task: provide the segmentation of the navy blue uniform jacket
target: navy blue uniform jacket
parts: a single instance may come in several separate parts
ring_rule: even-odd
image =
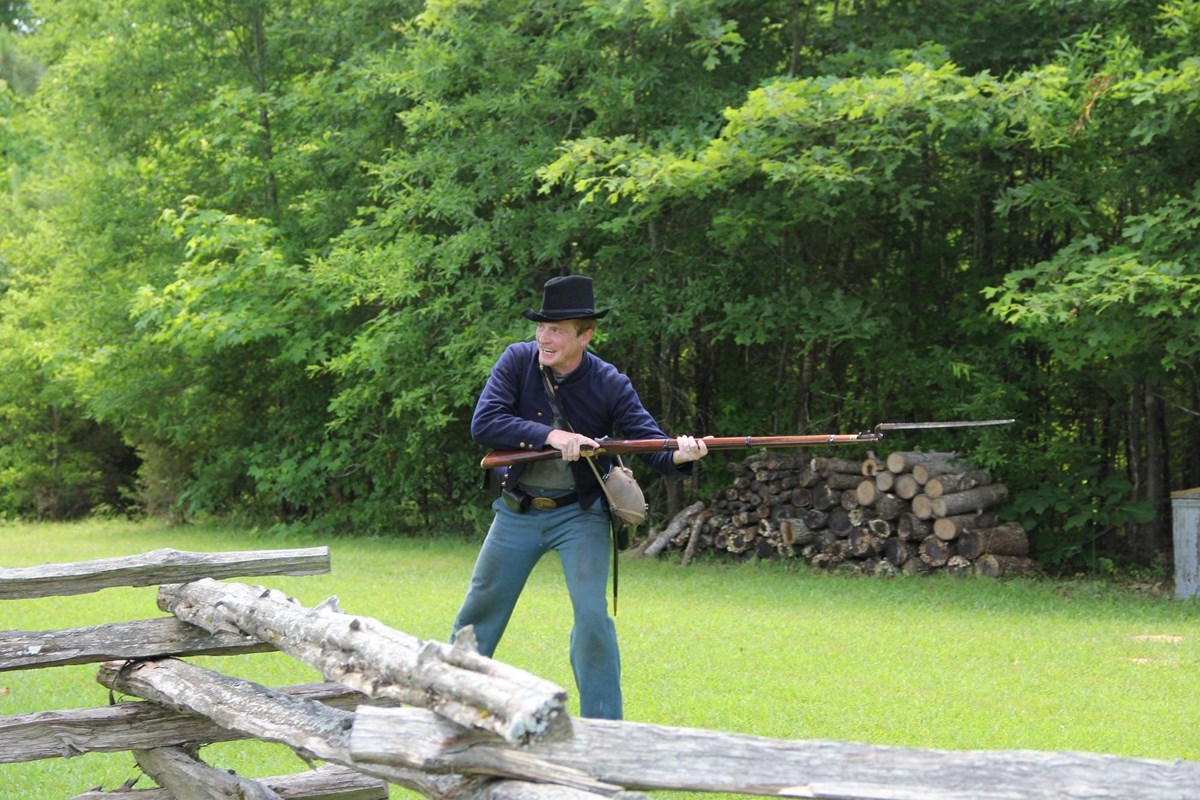
[[[554,417],[541,376],[536,342],[528,341],[509,345],[496,363],[477,403],[472,420],[471,433],[475,441],[489,449],[502,450],[542,450],[554,425]],[[571,426],[576,432],[598,440],[605,437],[636,439],[668,438],[642,404],[629,379],[615,367],[586,350],[581,365],[558,384],[558,401]],[[582,508],[590,507],[601,495],[601,490],[590,467],[581,459],[571,465]],[[666,475],[690,474],[692,465],[675,466],[671,451],[665,451],[639,454],[640,459]],[[511,466],[502,481],[515,488],[525,465]],[[598,466],[603,475],[612,459],[601,456]]]

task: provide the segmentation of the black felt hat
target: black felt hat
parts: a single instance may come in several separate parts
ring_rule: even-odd
[[[522,315],[531,321],[542,322],[559,321],[573,319],[602,318],[611,309],[595,310],[592,279],[584,276],[563,276],[550,279],[544,285],[541,311],[525,310]]]

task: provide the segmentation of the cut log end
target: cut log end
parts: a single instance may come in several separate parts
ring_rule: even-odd
[[[993,555],[989,554],[981,557],[973,563],[977,574],[989,578],[1018,577],[1035,577],[1041,574],[1040,565],[1033,559],[1028,557]]]

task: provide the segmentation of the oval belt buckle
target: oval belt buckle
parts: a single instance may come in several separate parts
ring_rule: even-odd
[[[554,510],[558,505],[554,499],[546,497],[532,497],[531,502],[532,506],[540,510]]]

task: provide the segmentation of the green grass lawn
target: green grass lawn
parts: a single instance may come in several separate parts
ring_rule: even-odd
[[[674,560],[622,559],[618,628],[621,639],[628,720],[726,730],[789,739],[827,739],[931,748],[1069,750],[1200,761],[1200,734],[1195,708],[1200,648],[1200,604],[1147,595],[1100,581],[993,581],[968,577],[854,578],[771,564],[700,563],[681,568]],[[370,617],[420,638],[445,639],[468,579],[480,538],[435,540],[281,539],[214,525],[171,528],[161,524],[110,521],[65,525],[8,525],[0,528],[4,568],[136,554],[163,547],[205,552],[328,545],[333,555],[331,575],[246,580],[287,591],[308,607],[336,595],[345,611]],[[570,614],[557,562],[551,557],[538,566],[496,657],[574,690],[565,653]],[[0,602],[0,629],[47,630],[158,616],[154,587],[106,590],[86,596]],[[137,774],[130,754],[112,754],[0,766],[0,797],[65,798],[95,786],[112,787]],[[95,665],[0,674],[0,715],[107,704],[108,691],[94,681]],[[303,763],[278,745],[213,745],[202,752],[209,763],[255,777],[300,770]],[[276,653],[196,660],[209,667],[271,685],[319,680],[315,671]]]

